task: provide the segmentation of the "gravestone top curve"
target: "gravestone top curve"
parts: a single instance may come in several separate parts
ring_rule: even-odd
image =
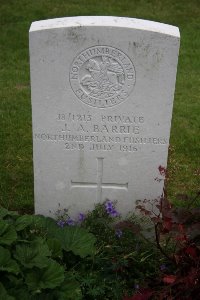
[[[69,17],[50,19],[46,20],[36,21],[32,23],[30,28],[30,32],[34,31],[50,29],[55,28],[69,27],[88,26],[101,26],[105,27],[112,26],[126,28],[133,28],[141,30],[146,30],[160,33],[179,37],[180,35],[178,27],[158,22],[133,18],[122,17],[108,16],[78,16],[74,17]]]

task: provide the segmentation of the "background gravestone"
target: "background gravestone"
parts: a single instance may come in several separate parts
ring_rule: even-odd
[[[59,205],[69,209],[72,217],[81,211],[86,211],[93,208],[95,202],[103,202],[106,198],[118,201],[117,208],[123,215],[134,209],[136,199],[155,199],[161,196],[163,188],[163,180],[159,180],[158,166],[166,167],[175,83],[179,45],[179,31],[177,27],[154,22],[128,18],[106,17],[73,17],[34,22],[30,29],[31,88],[32,98],[34,163],[35,212],[46,215],[51,214],[57,210]]]

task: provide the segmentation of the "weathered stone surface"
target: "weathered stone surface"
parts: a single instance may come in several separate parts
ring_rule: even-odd
[[[69,208],[70,213],[73,217],[79,212],[84,212],[93,208],[95,202],[103,202],[106,198],[118,201],[117,208],[123,215],[134,209],[136,199],[156,199],[162,194],[163,182],[158,170],[159,165],[166,167],[177,65],[179,45],[179,30],[175,27],[159,23],[128,18],[108,17],[73,17],[35,22],[31,25],[30,34],[31,82],[33,126],[35,208],[36,213],[52,216],[60,204],[62,208]]]

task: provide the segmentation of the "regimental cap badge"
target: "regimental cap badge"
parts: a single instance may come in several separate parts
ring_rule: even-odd
[[[101,108],[111,107],[119,104],[125,101],[132,91],[136,81],[135,67],[127,55],[120,50],[116,48],[108,46],[94,46],[82,51],[74,60],[71,66],[70,73],[70,84],[76,96],[84,103],[90,106]]]

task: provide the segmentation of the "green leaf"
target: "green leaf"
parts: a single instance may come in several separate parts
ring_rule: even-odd
[[[18,274],[20,271],[20,269],[18,265],[15,260],[11,259],[10,251],[0,246],[0,271],[6,271],[10,273],[13,273]]]
[[[0,244],[3,245],[10,245],[15,241],[17,240],[17,234],[13,226],[9,224],[5,221],[4,220],[0,220]]]
[[[53,291],[49,293],[46,293],[45,291],[42,293],[36,294],[31,297],[31,300],[61,300],[57,298],[56,299],[54,293]]]
[[[55,220],[49,217],[39,216],[41,215],[38,215],[34,216],[34,225],[36,229],[45,230],[46,233],[50,235],[48,236],[55,236],[56,232],[60,229],[56,223]]]
[[[67,227],[60,229],[56,236],[60,241],[62,243],[62,247],[67,251],[71,251],[75,254],[80,256],[83,258],[89,255],[93,255],[95,250],[94,243],[95,245],[96,240],[95,236],[87,231],[86,229],[78,227],[72,226],[74,227]]]
[[[8,214],[8,210],[2,207],[0,207],[0,219],[2,219]]]
[[[43,238],[39,237],[38,237],[30,243],[31,248],[37,250],[39,255],[46,256],[51,256],[51,253],[46,242]]]
[[[22,215],[24,216],[20,216],[16,221],[15,226],[16,231],[20,231],[31,225],[33,222],[33,216],[29,215]]]
[[[149,254],[149,251],[144,251],[146,252],[141,253],[141,257],[142,256],[140,260],[140,262],[144,262],[145,261],[150,257],[152,256],[152,253]]]
[[[95,236],[87,231],[86,229],[78,227],[69,227],[59,228],[54,219],[48,217],[38,216],[35,224],[36,228],[44,230],[49,238],[54,238],[59,240],[61,244],[63,249],[67,251],[71,251],[75,254],[80,256],[84,258],[85,256],[94,254],[95,249],[94,244],[96,240]]]
[[[5,277],[11,282],[13,287],[15,287],[15,290],[17,285],[17,287],[22,286],[24,285],[23,278],[19,276],[16,275],[15,277],[13,274],[8,273]],[[12,296],[13,294],[13,293],[11,290],[10,294],[11,293]],[[10,288],[9,290],[10,292]]]
[[[61,266],[56,262],[50,259],[49,260],[48,267],[38,270],[34,270],[28,274],[25,281],[28,286],[30,290],[37,291],[48,288],[52,289],[60,285],[64,280],[64,268]]]
[[[32,300],[32,298],[29,291],[28,292],[28,287],[25,285],[24,280],[22,277],[10,275],[6,275],[6,278],[10,281],[9,286],[9,292],[10,296],[13,296],[15,300]]]
[[[25,288],[21,287],[23,288],[17,289],[17,295],[15,290],[14,292],[12,289],[12,295],[15,295],[16,299],[17,300],[32,300],[32,297],[28,291],[27,288],[23,287]]]
[[[62,256],[63,256],[61,243],[58,239],[54,238],[50,238],[52,239],[48,239],[47,242],[49,248],[52,254],[52,258],[53,257],[57,258],[56,257],[62,258]]]
[[[70,277],[66,279],[65,279],[60,288],[56,291],[55,292],[56,299],[63,300],[72,300],[76,299],[77,300],[81,300],[82,298],[82,294],[81,290],[80,285],[74,278],[70,278]]]
[[[37,239],[33,241],[28,245],[27,244],[17,245],[16,250],[16,252],[14,256],[24,267],[29,268],[36,267],[40,268],[44,268],[48,265],[49,261],[48,256],[51,256],[51,253],[45,241],[41,238],[37,238]]]
[[[0,283],[0,299],[7,300],[15,300],[15,298],[9,295],[1,282]]]
[[[10,211],[0,206],[0,219],[2,219],[6,217],[7,216],[18,216],[18,213],[14,211]]]

